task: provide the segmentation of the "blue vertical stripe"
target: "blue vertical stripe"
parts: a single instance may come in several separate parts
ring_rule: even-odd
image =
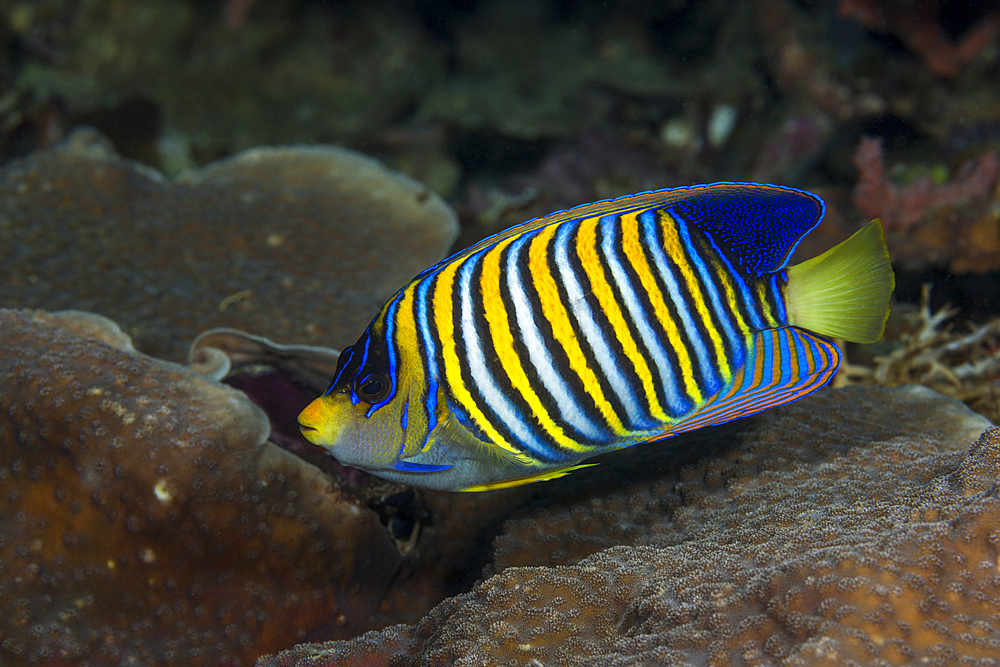
[[[678,219],[676,221],[680,236],[686,247],[691,248],[689,255],[690,263],[695,269],[700,279],[700,283],[708,294],[714,312],[718,320],[722,325],[732,351],[741,355],[737,358],[730,360],[735,366],[739,366],[744,360],[745,341],[743,336],[738,333],[732,319],[731,313],[723,304],[723,298],[720,293],[714,277],[711,273],[700,253],[694,251],[688,223]],[[736,303],[731,305],[732,309],[736,307]]]
[[[428,426],[424,446],[437,424],[438,419],[437,410],[437,402],[440,372],[438,355],[434,336],[429,321],[429,313],[428,293],[437,275],[427,275],[415,288],[415,317],[422,346],[423,355],[422,360],[425,366],[427,382],[424,398],[424,405]]]
[[[569,237],[578,224],[562,224],[554,239],[554,255],[560,281],[565,288],[569,302],[566,306],[576,321],[583,336],[581,343],[586,344],[592,351],[600,372],[605,377],[613,392],[622,402],[628,418],[627,428],[634,431],[641,431],[648,428],[647,420],[639,405],[634,392],[630,390],[627,381],[612,361],[613,355],[606,339],[604,331],[597,325],[583,289],[570,264],[568,254]]]
[[[761,313],[759,307],[746,282],[741,271],[734,267],[725,254],[710,235],[706,233],[705,237],[712,248],[716,257],[726,268],[743,300],[744,308],[740,311],[747,314],[751,320],[751,324],[754,329],[762,329],[767,326]],[[688,223],[671,211],[671,216],[679,218],[683,223]],[[733,304],[735,309],[739,304]]]
[[[678,380],[678,372],[664,348],[661,340],[650,323],[650,314],[642,305],[636,292],[637,288],[632,282],[626,272],[621,259],[614,247],[616,237],[620,235],[621,219],[615,216],[608,216],[601,219],[601,250],[615,283],[619,288],[626,311],[638,330],[640,342],[651,355],[667,400],[669,413],[672,417],[682,415],[691,409],[691,403],[680,388]],[[640,424],[641,428],[649,428],[657,424],[652,416],[646,411]],[[639,393],[640,389],[636,387],[633,392]]]
[[[774,295],[774,301],[776,308],[775,317],[780,326],[788,325],[788,320],[785,302],[782,296],[781,286],[787,279],[787,273],[782,270],[771,275],[769,280],[771,293]]]
[[[396,347],[394,337],[396,313],[404,291],[400,291],[394,299],[389,304],[384,320],[385,324],[384,341],[387,352],[389,366],[388,373],[391,385],[390,391],[382,401],[372,404],[366,413],[366,418],[370,418],[379,409],[388,403],[395,397],[398,381],[396,355]],[[366,341],[366,357],[368,352],[368,345]]]
[[[484,350],[484,342],[476,328],[475,318],[477,311],[476,305],[481,303],[481,295],[472,286],[472,275],[486,252],[497,250],[491,246],[487,248],[467,257],[458,272],[459,325],[466,355],[467,368],[472,383],[482,398],[483,406],[497,417],[499,426],[511,434],[518,445],[524,448],[537,460],[551,462],[564,458],[561,453],[541,441],[539,437],[539,429],[509,400],[496,375],[503,370],[490,362]]]
[[[663,248],[657,237],[656,230],[657,217],[655,213],[647,211],[639,216],[643,226],[643,235],[658,272],[666,284],[669,300],[673,302],[680,318],[689,346],[695,352],[702,375],[706,381],[707,386],[699,387],[707,394],[711,394],[718,385],[718,370],[709,357],[709,353],[703,334],[695,322],[684,294],[686,290],[677,281],[670,266],[670,261],[666,256]],[[686,262],[688,257],[693,254],[694,249],[685,243],[683,257],[674,258],[674,263]],[[710,321],[705,323],[706,328],[712,326]]]

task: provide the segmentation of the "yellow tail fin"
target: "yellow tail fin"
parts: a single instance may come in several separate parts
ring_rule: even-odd
[[[788,280],[785,290],[789,324],[823,335],[858,343],[874,343],[881,339],[889,311],[888,304],[895,282],[881,222],[877,218],[846,240],[822,254],[787,269]]]

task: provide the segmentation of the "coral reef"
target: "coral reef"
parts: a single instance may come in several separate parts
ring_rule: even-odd
[[[417,121],[436,123],[523,140],[573,136],[584,129],[604,125],[616,90],[641,97],[683,95],[684,83],[673,76],[669,64],[654,55],[639,23],[640,16],[621,14],[589,33],[580,30],[578,21],[551,21],[554,8],[543,3],[508,6],[501,3],[483,3],[477,12],[464,21],[454,50],[458,73],[427,94],[417,112]],[[736,85],[752,85],[752,77]],[[565,113],[568,108],[576,109],[576,113]],[[532,76],[522,76],[528,68]]]
[[[83,313],[0,312],[0,664],[243,664],[301,641],[358,638],[330,644],[304,644],[261,665],[395,664],[997,664],[997,431],[964,452],[988,424],[955,403],[910,387],[884,391],[871,386],[923,383],[999,420],[1000,333],[990,292],[1000,268],[998,4],[943,0],[547,1],[532,3],[384,0],[362,3],[151,0],[142,4],[48,0],[0,5],[0,227],[0,307],[92,310],[117,320]],[[943,275],[961,305],[964,284],[984,303],[978,325],[949,325],[951,309],[897,307],[885,343],[853,349],[836,382],[853,385],[734,424],[602,458],[601,465],[552,483],[485,494],[430,493],[390,484],[345,467],[299,436],[294,415],[330,378],[338,347],[352,342],[391,292],[445,253],[458,233],[455,215],[431,190],[449,196],[463,219],[459,247],[530,217],[595,199],[687,183],[747,179],[798,185],[823,195],[829,206],[825,223],[803,241],[799,260],[833,246],[870,217],[882,217],[904,297],[912,299],[929,275]],[[357,154],[330,148],[245,149],[254,145],[315,143],[355,146],[428,184],[422,187]],[[187,369],[145,355],[179,361],[195,339]]]
[[[957,40],[951,38],[942,24],[940,15],[948,4],[938,1],[914,2],[910,0],[841,0],[837,10],[840,15],[853,18],[871,29],[895,34],[916,54],[921,57],[931,71],[942,77],[955,77],[966,63],[976,56],[983,47],[995,38],[1000,30],[1000,7],[989,8],[989,3],[982,3],[983,16]],[[975,11],[975,5],[963,9]]]
[[[494,567],[501,571],[466,594],[447,600],[415,626],[399,626],[343,642],[303,646],[257,663],[263,667],[356,665],[519,664],[623,665],[640,664],[815,664],[885,663],[988,664],[1000,653],[1000,596],[997,476],[1000,465],[1000,431],[989,430],[967,454],[963,451],[990,424],[960,404],[922,387],[890,389],[852,388],[825,392],[709,434],[667,442],[660,451],[623,451],[590,474],[548,485],[520,517],[509,521],[497,542]],[[695,454],[709,455],[677,470],[676,465]]]
[[[954,273],[974,271],[980,273],[1000,268],[1000,215],[997,208],[1000,192],[997,187],[1000,162],[995,152],[985,152],[974,162],[966,162],[948,183],[936,184],[926,175],[918,176],[908,184],[898,187],[885,176],[884,156],[881,139],[863,136],[854,157],[859,176],[854,192],[854,204],[865,217],[881,219],[886,229],[888,243],[895,263],[911,270],[919,270],[929,265],[946,266]]]
[[[0,98],[0,160],[46,147],[83,122],[109,134],[119,153],[172,173],[255,145],[320,141],[362,148],[462,203],[499,186],[508,196],[521,193],[505,179],[548,180],[553,175],[537,173],[566,158],[584,136],[600,136],[616,147],[639,147],[655,164],[647,179],[659,187],[704,181],[754,178],[813,187],[847,185],[832,163],[849,154],[861,124],[913,129],[924,155],[952,155],[969,136],[996,138],[996,39],[988,40],[999,15],[993,3],[844,0],[837,3],[764,0],[651,3],[634,0],[521,3],[377,1],[363,4],[286,1],[258,3],[237,0],[206,8],[180,0],[154,0],[135,13],[102,3],[51,0],[0,7],[0,46],[13,55],[0,66],[0,84],[10,91]],[[612,180],[629,169],[628,150],[609,153],[600,181]],[[962,75],[945,79],[933,73],[945,69]],[[904,44],[927,59],[908,58]]]
[[[860,111],[872,111],[859,105],[854,90],[836,77],[832,63],[817,53],[815,41],[811,39],[803,17],[794,8],[794,4],[785,0],[754,0],[755,18],[764,45],[762,52],[769,60],[775,79],[775,85],[788,94],[802,98],[834,118],[845,119],[855,115]]]
[[[325,366],[335,361],[335,351],[307,346],[285,346],[229,329],[208,332],[195,343],[191,369],[136,353],[129,338],[115,323],[92,313],[0,310],[0,498],[4,502],[0,531],[0,664],[97,665],[247,664],[258,656],[302,641],[346,637],[394,623],[416,621],[443,598],[464,589],[486,558],[479,541],[523,501],[528,492],[481,494],[423,493],[349,469],[299,436],[294,417],[326,385]]]
[[[7,658],[111,665],[130,659],[159,664],[243,663],[297,641],[347,637],[399,621],[413,622],[343,643],[304,645],[261,664],[354,664],[368,659],[406,665],[475,662],[609,663],[786,660],[802,664],[855,658],[863,652],[890,660],[988,657],[997,643],[996,574],[996,537],[995,487],[1000,437],[992,432],[964,459],[960,451],[989,423],[941,395],[918,388],[834,390],[744,421],[603,457],[600,466],[533,489],[470,495],[420,493],[325,465],[326,474],[275,447],[277,426],[232,390],[177,366],[140,356],[120,329],[94,314],[3,311],[4,353],[0,407],[9,418],[0,433],[6,463],[0,475],[7,520],[0,524],[0,558],[7,582],[0,592]],[[274,343],[226,329],[203,335],[194,349],[227,357],[200,367],[261,399],[280,393],[261,365],[315,384],[334,352]],[[471,555],[497,532],[485,583],[462,594],[483,562]],[[446,593],[457,594],[426,614]]]
[[[681,184],[676,174],[657,153],[654,142],[621,140],[597,134],[585,133],[571,141],[559,142],[531,174],[515,176],[506,180],[503,188],[471,186],[466,190],[466,198],[459,212],[467,219],[457,245],[464,246],[478,242],[483,237],[524,221],[586,202],[613,198],[640,191],[658,189],[668,184]]]
[[[985,152],[975,163],[969,162],[962,166],[951,183],[935,184],[929,176],[919,176],[904,186],[898,186],[888,181],[885,175],[884,154],[880,138],[862,137],[854,158],[859,175],[854,194],[854,204],[865,217],[880,218],[887,229],[905,231],[938,208],[976,198],[985,199],[991,195],[1000,169],[1000,161],[995,153]]]
[[[147,1],[139,10],[106,2],[80,3],[63,0],[40,2],[5,3],[0,12],[5,29],[2,39],[14,42],[11,51],[25,55],[16,64],[11,89],[24,96],[26,108],[51,101],[57,124],[68,130],[82,119],[92,119],[106,134],[115,133],[129,156],[166,168],[171,161],[203,163],[256,145],[325,141],[340,144],[358,143],[406,112],[442,74],[446,51],[423,30],[411,9],[400,3],[378,1],[375,12],[366,6],[289,2],[263,2],[236,32],[230,23],[240,18],[216,5],[170,0]],[[113,112],[139,102],[147,111],[116,128]],[[29,113],[26,120],[43,126],[43,120]],[[137,125],[150,127],[140,134]]]
[[[378,624],[372,620],[384,592],[401,564],[400,553],[364,499],[339,486],[337,481],[267,441],[268,420],[243,394],[180,367],[136,354],[117,326],[90,314],[0,311],[3,344],[0,356],[0,497],[3,503],[0,524],[0,662],[8,664],[173,665],[247,664],[268,647],[273,651],[314,636],[349,637]]]
[[[447,595],[457,593],[479,573],[485,554],[484,536],[494,534],[496,525],[514,511],[532,491],[528,488],[473,494],[460,494],[413,489],[385,481],[339,463],[325,451],[302,438],[295,417],[319,393],[325,390],[336,367],[337,352],[323,347],[278,345],[264,338],[229,329],[215,329],[202,334],[193,342],[189,356],[192,369],[239,389],[266,413],[270,424],[269,440],[331,475],[345,489],[367,499],[367,506],[374,510],[405,559],[381,603],[372,624],[385,625],[402,621],[415,622]]]
[[[447,251],[457,232],[457,220],[448,206],[425,187],[362,155],[332,147],[255,148],[172,181],[149,169],[119,158],[93,131],[79,131],[57,149],[8,164],[0,174],[0,306],[90,310],[112,318],[124,327],[141,351],[175,360],[183,359],[184,345],[205,328],[230,326],[288,342],[337,345],[354,339],[393,291]]]
[[[830,134],[832,123],[827,115],[802,113],[788,116],[781,125],[763,140],[760,151],[749,172],[751,180],[759,182],[779,182],[790,177],[794,180],[817,154]]]
[[[190,369],[219,381],[242,367],[265,366],[282,371],[313,391],[325,390],[336,371],[339,354],[338,350],[317,346],[295,345],[280,345],[263,337],[228,328],[218,328],[203,332],[194,339],[188,352],[188,360]]]

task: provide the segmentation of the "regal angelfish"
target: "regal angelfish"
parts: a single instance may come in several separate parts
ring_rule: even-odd
[[[443,490],[486,490],[559,477],[594,455],[748,415],[801,398],[827,384],[839,366],[841,353],[830,337],[868,344],[881,339],[894,280],[880,222],[875,221],[824,254],[786,269],[791,252],[824,215],[825,202],[811,193],[787,187],[741,183],[714,184],[648,192],[580,206],[517,225],[460,252],[421,273],[382,308],[357,343],[343,352],[330,388],[298,416],[304,437],[327,448],[341,462],[399,482]]]

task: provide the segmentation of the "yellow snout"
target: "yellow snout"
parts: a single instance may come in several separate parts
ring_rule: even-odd
[[[339,429],[334,414],[333,402],[329,397],[321,396],[309,404],[298,416],[298,421],[302,435],[313,444],[324,446],[332,446],[336,441]]]

